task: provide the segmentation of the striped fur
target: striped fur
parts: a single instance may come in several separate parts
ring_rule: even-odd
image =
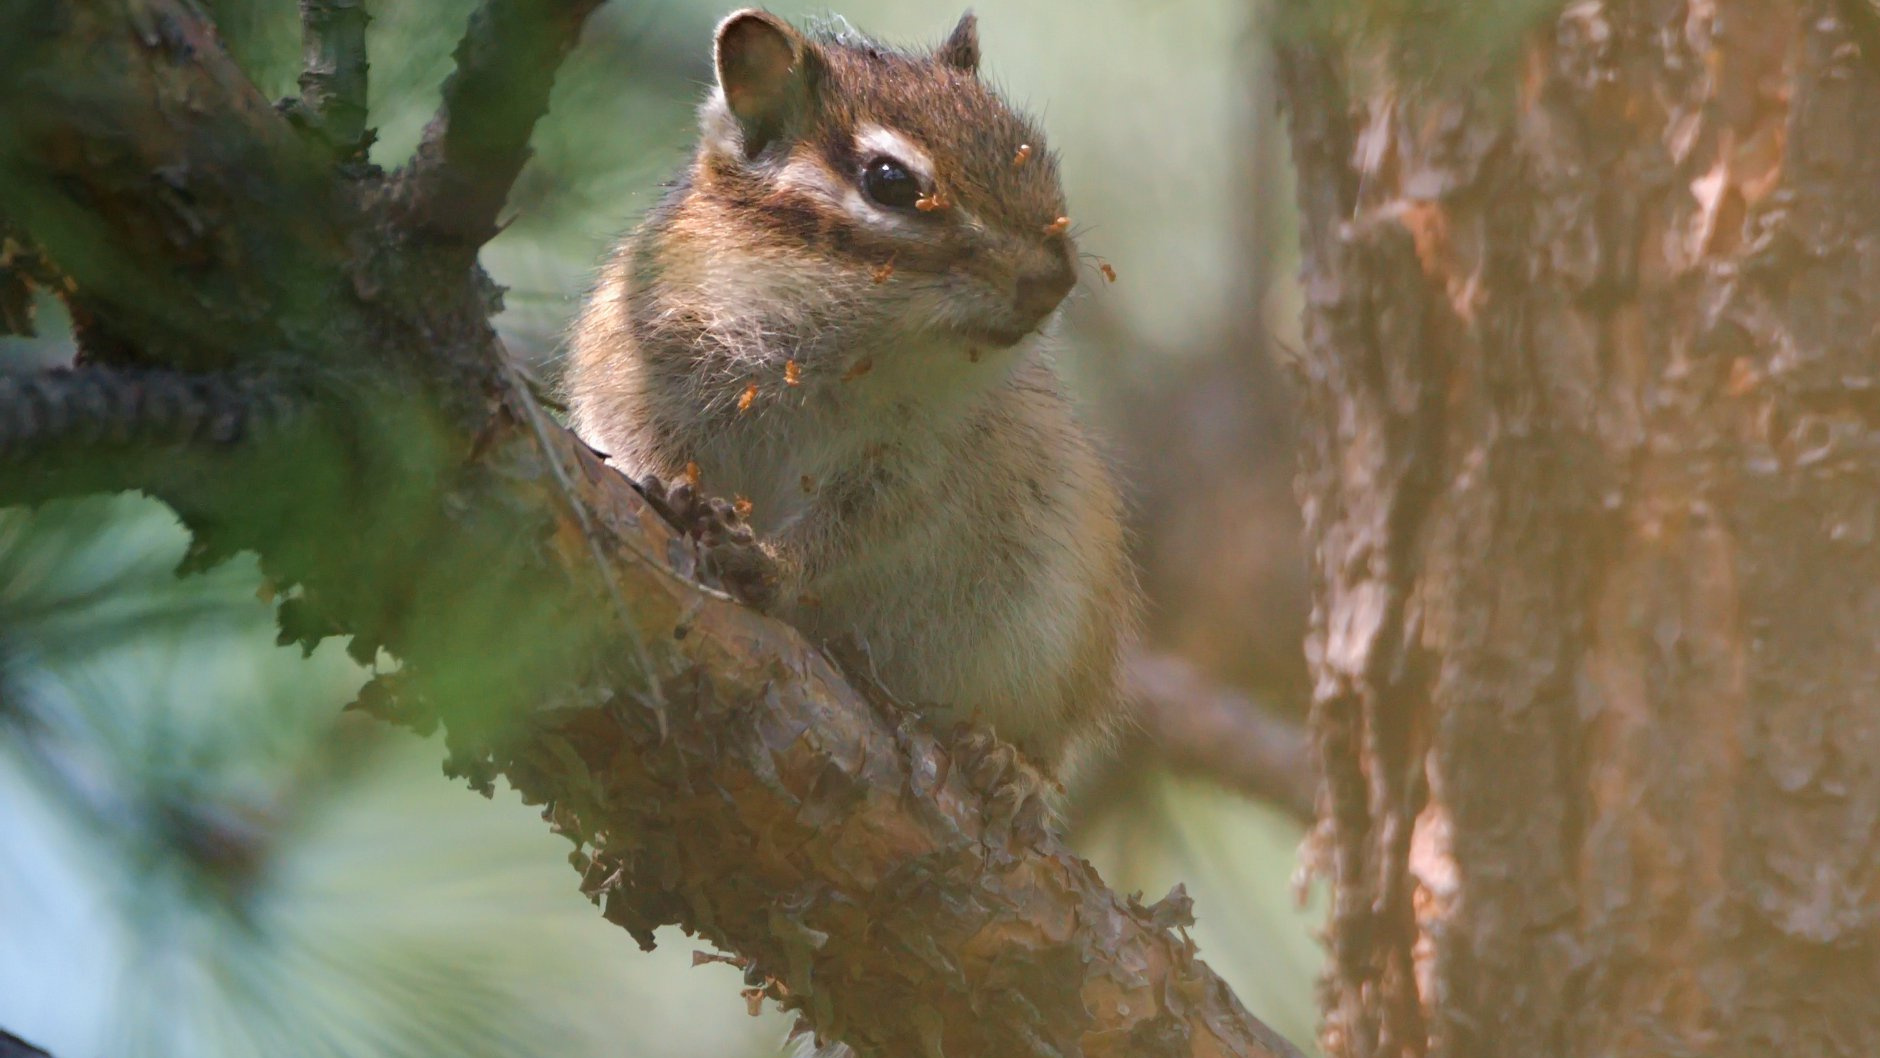
[[[1114,669],[1136,607],[1117,494],[1107,469],[1078,425],[1014,291],[1022,275],[1070,267],[1070,237],[1047,230],[1065,211],[1055,162],[1037,129],[978,79],[970,24],[937,53],[901,53],[849,34],[804,37],[770,17],[740,13],[721,26],[720,83],[702,109],[700,146],[686,174],[608,261],[571,338],[570,396],[575,428],[632,474],[674,477],[696,462],[708,493],[749,497],[753,523],[785,573],[779,613],[812,636],[865,641],[885,685],[905,699],[930,705],[943,718],[977,716],[1057,774],[1082,749],[1101,743],[1121,715]],[[755,120],[731,111],[724,82],[726,29],[743,17],[739,32],[779,32],[766,46],[792,48],[791,84],[736,85],[739,100],[787,100]],[[946,192],[948,206],[928,214],[882,209],[859,190],[863,165],[888,152]]]

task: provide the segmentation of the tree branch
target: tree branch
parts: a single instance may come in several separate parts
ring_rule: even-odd
[[[498,233],[497,216],[530,153],[528,143],[535,123],[546,111],[556,69],[578,38],[582,25],[601,0],[485,0],[473,15],[455,53],[456,67],[443,87],[443,101],[409,166],[401,173],[396,194],[408,224],[473,249]]]
[[[28,1043],[4,1029],[0,1029],[0,1058],[52,1058],[49,1053]]]
[[[336,159],[342,161],[361,156],[371,142],[367,129],[368,57],[366,47],[366,28],[370,19],[360,0],[300,0],[300,13],[303,30],[303,71],[298,81],[302,96],[291,104],[290,112],[332,150]]]
[[[1298,1053],[1245,1011],[1185,939],[1185,899],[1145,907],[1116,895],[1059,843],[985,814],[982,788],[920,724],[879,713],[800,635],[694,582],[695,557],[618,473],[536,411],[488,323],[486,288],[457,241],[401,239],[413,203],[430,210],[461,192],[466,210],[493,218],[538,105],[512,106],[507,94],[545,101],[549,72],[591,3],[490,2],[466,38],[442,127],[391,203],[375,198],[304,145],[233,68],[188,0],[86,0],[41,20],[0,13],[0,43],[17,62],[0,66],[0,178],[25,202],[21,225],[64,268],[128,347],[163,365],[198,367],[205,354],[179,336],[213,334],[216,361],[289,370],[313,407],[300,432],[321,442],[239,445],[225,457],[246,473],[178,475],[176,458],[150,451],[146,487],[175,506],[209,555],[251,548],[293,604],[282,609],[283,635],[303,641],[349,633],[357,656],[388,648],[403,664],[390,690],[432,707],[446,726],[454,770],[483,785],[503,775],[578,845],[572,859],[607,916],[647,942],[654,927],[674,922],[746,957],[819,1032],[876,1054],[1286,1057]],[[167,278],[168,302],[115,296],[127,262]],[[529,11],[560,18],[546,34],[515,24]],[[248,174],[233,159],[278,178],[244,197]],[[523,34],[516,56],[500,55],[501,27]],[[169,237],[181,201],[191,225]]]
[[[68,299],[80,324],[103,321],[137,340],[119,344],[100,334],[86,341],[87,352],[134,345],[149,362],[189,371],[223,369],[262,350],[293,348],[350,316],[329,310],[330,298],[344,295],[342,242],[356,220],[316,154],[226,57],[212,26],[173,3],[103,5],[55,0],[20,0],[0,6],[0,94],[9,104],[0,115],[0,189],[8,216],[77,286]]]
[[[294,411],[290,396],[270,380],[230,374],[195,376],[163,371],[86,368],[27,375],[0,375],[0,458],[69,457],[101,449],[206,443],[217,445],[234,444],[258,429],[281,429]]]
[[[1206,775],[1252,798],[1276,806],[1307,825],[1314,821],[1317,782],[1310,739],[1304,727],[1250,698],[1212,684],[1186,662],[1170,656],[1143,653],[1131,657],[1124,668],[1128,691],[1141,724],[1159,749],[1174,765]]]

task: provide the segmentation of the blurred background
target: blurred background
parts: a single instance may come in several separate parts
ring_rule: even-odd
[[[441,746],[339,710],[369,674],[331,640],[310,656],[275,645],[271,597],[251,560],[175,577],[188,540],[164,507],[138,496],[115,496],[0,513],[0,1025],[66,1058],[162,1056],[765,1056],[778,1053],[788,1022],[773,1012],[749,1017],[732,967],[690,965],[697,943],[670,929],[647,955],[577,894],[565,843],[504,789],[488,801],[441,777]],[[1056,353],[1090,421],[1107,440],[1130,490],[1138,562],[1150,602],[1148,644],[1284,713],[1303,713],[1305,570],[1291,488],[1290,397],[1281,365],[1297,318],[1290,186],[1266,74],[1260,8],[1247,0],[977,0],[987,74],[1041,117],[1063,166],[1082,249],[1115,267],[1115,284],[1090,269],[1066,311]],[[696,100],[710,80],[709,32],[729,4],[668,0],[603,6],[563,75],[503,232],[483,259],[508,292],[501,324],[515,354],[552,382],[564,329],[608,243],[637,220],[688,154]],[[1201,952],[1256,1014],[1303,1047],[1312,1042],[1319,908],[1293,891],[1301,824],[1170,760],[1141,738],[1079,793],[1074,841],[1116,889],[1158,897],[1180,881],[1196,899]],[[397,166],[427,120],[472,0],[370,3],[375,161]],[[292,95],[300,51],[294,5],[281,0],[212,2],[230,47],[270,97]],[[949,31],[961,10],[903,0],[852,0],[840,14],[891,43],[933,43]],[[26,370],[71,356],[55,303],[43,304],[39,339],[0,339],[0,370]],[[780,2],[772,8],[799,21],[828,12]]]

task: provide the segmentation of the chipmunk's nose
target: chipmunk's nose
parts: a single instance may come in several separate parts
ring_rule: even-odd
[[[1054,310],[1076,283],[1076,275],[1068,259],[1061,255],[1046,268],[1029,270],[1020,274],[1016,283],[1015,309],[1019,315],[1034,322],[1040,321]]]

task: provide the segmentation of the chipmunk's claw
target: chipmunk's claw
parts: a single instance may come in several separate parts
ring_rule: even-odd
[[[1047,774],[1013,745],[999,740],[984,724],[969,723],[956,730],[953,745],[956,761],[971,785],[984,796],[988,838],[1009,834],[1024,842],[1035,841],[1051,828],[1057,818],[1056,803],[1057,785]]]
[[[669,483],[650,475],[638,482],[641,493],[667,520],[697,544],[703,578],[751,607],[766,610],[775,602],[780,579],[774,559],[759,545],[753,532],[733,503],[718,497],[702,497],[688,481]]]

